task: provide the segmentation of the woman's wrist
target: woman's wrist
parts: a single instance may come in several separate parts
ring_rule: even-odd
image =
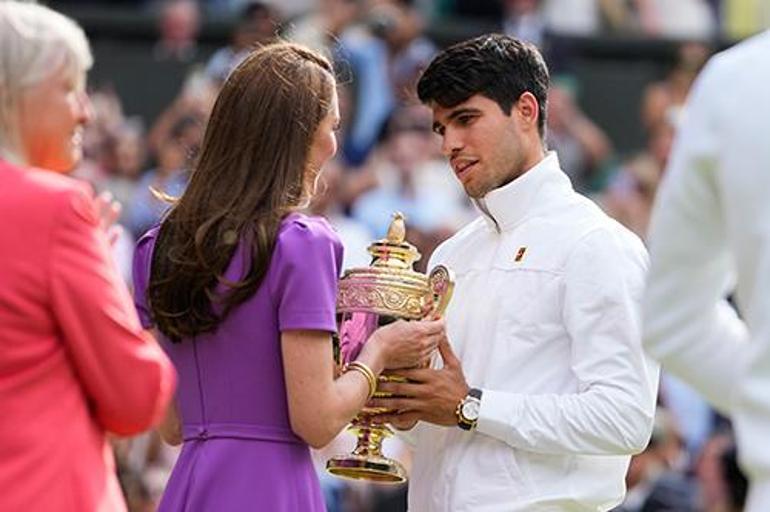
[[[367,402],[372,399],[377,388],[378,380],[372,369],[360,360],[356,360],[346,365],[345,372],[349,372],[352,371],[360,373],[366,380],[368,387]]]
[[[367,341],[357,359],[365,364],[373,371],[375,375],[379,375],[385,368],[385,355],[381,341],[373,334]]]

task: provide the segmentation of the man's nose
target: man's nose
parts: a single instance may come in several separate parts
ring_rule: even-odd
[[[460,139],[457,135],[453,130],[446,129],[442,137],[442,141],[441,150],[443,155],[449,158],[454,154],[458,152],[462,147],[462,143]]]

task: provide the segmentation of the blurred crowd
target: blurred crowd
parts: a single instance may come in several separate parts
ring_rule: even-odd
[[[414,99],[413,86],[420,71],[439,49],[427,35],[426,26],[446,17],[474,16],[494,21],[499,30],[533,42],[543,49],[553,73],[547,116],[547,144],[557,152],[576,189],[596,200],[605,210],[644,239],[656,189],[661,178],[690,87],[713,49],[709,44],[717,36],[734,40],[770,25],[770,9],[760,0],[432,0],[333,0],[270,2],[172,0],[155,5],[160,21],[155,54],[190,62],[190,71],[176,98],[157,119],[142,119],[125,112],[120,97],[111,87],[92,90],[95,118],[85,134],[85,159],[75,174],[110,192],[124,205],[119,222],[125,228],[114,254],[129,283],[132,251],[138,237],[160,219],[172,198],[182,193],[217,92],[230,70],[255,46],[279,37],[300,42],[322,51],[334,60],[341,83],[340,153],[326,169],[310,212],[327,217],[339,232],[346,249],[344,267],[368,265],[367,244],[385,235],[391,211],[406,214],[410,239],[424,255],[417,268],[423,270],[435,246],[477,215],[433,140],[431,113]],[[660,406],[651,443],[645,452],[633,458],[627,479],[629,493],[619,512],[690,511],[724,512],[741,510],[747,483],[737,468],[730,423],[713,412],[696,393],[666,374],[660,386]],[[579,107],[585,91],[570,70],[571,51],[563,36],[599,36],[633,34],[682,40],[669,73],[645,87],[638,113],[626,113],[631,123],[641,118],[647,143],[632,153],[616,151],[606,132]],[[114,440],[121,478],[132,512],[153,511],[177,453],[151,433],[138,438]],[[350,483],[323,475],[324,457],[352,446],[352,436],[347,434],[317,457],[330,512],[405,510],[405,488]],[[229,43],[203,62],[194,50],[201,17],[217,12],[235,13],[237,19]],[[387,448],[408,462],[408,448],[392,439]]]

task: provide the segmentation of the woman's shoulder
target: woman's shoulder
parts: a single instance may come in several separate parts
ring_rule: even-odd
[[[279,232],[276,245],[284,247],[292,247],[296,246],[301,247],[309,245],[328,245],[341,246],[340,239],[336,232],[326,219],[322,217],[310,216],[295,212],[288,215],[283,219]]]
[[[160,227],[158,224],[140,236],[135,245],[133,260],[133,273],[135,286],[144,286],[149,279],[152,255]]]
[[[157,239],[160,228],[160,223],[156,223],[149,229],[137,239],[137,245],[141,244],[152,243],[156,239]]]
[[[4,174],[14,181],[13,187],[15,196],[23,196],[24,201],[28,204],[33,204],[37,207],[52,209],[60,208],[62,204],[70,204],[74,199],[79,199],[85,202],[91,201],[93,196],[93,189],[86,183],[68,176],[54,172],[32,167],[21,167],[2,161],[0,167]]]
[[[142,258],[148,258],[155,246],[155,243],[158,238],[158,233],[160,230],[160,224],[156,224],[146,231],[140,237],[136,239],[136,243],[134,251],[135,258],[139,255],[143,255]]]

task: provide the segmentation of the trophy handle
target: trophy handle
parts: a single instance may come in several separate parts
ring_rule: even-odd
[[[435,318],[443,316],[452,296],[455,284],[454,273],[447,267],[443,265],[438,265],[432,269],[428,277],[429,287],[433,300],[433,308],[428,315]]]

